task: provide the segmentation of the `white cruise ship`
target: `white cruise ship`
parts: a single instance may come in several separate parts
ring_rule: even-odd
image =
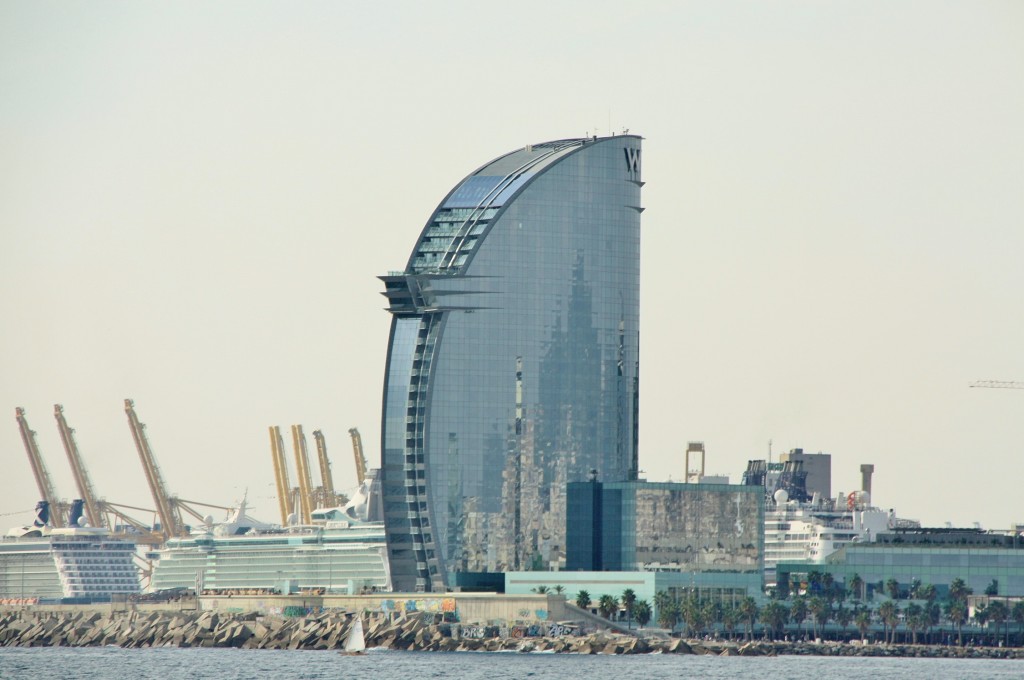
[[[894,527],[896,521],[892,513],[870,506],[867,494],[863,492],[852,493],[844,504],[837,499],[817,500],[807,503],[791,502],[785,489],[774,493],[774,504],[770,503],[765,512],[765,536],[764,551],[765,585],[770,588],[776,584],[776,565],[780,562],[804,562],[820,564],[831,554],[852,542],[871,541],[878,534]]]
[[[391,591],[383,522],[369,522],[358,519],[343,508],[316,509],[312,514],[313,524],[284,527],[254,527],[248,522],[230,518],[223,524],[200,528],[187,537],[169,539],[161,549],[146,553],[153,566],[150,590],[154,592],[174,588],[195,588],[200,591],[231,594],[286,592],[357,593],[370,590]],[[234,514],[234,518],[245,518],[244,501]]]
[[[31,604],[40,600],[69,598],[99,600],[109,600],[112,595],[140,593],[139,571],[134,560],[137,545],[129,540],[113,536],[105,529],[82,527],[53,529],[44,526],[13,529],[0,540],[0,604]]]

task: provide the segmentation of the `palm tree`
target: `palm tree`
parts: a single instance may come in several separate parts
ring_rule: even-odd
[[[623,593],[621,597],[621,603],[627,614],[628,627],[633,617],[633,611],[637,598],[633,589],[627,588]]]
[[[764,606],[760,614],[760,621],[771,631],[773,640],[776,639],[783,629],[786,622],[789,616],[789,611],[785,606],[780,603],[774,601]]]
[[[823,597],[830,603],[837,597],[838,593],[835,587],[835,583],[833,575],[826,571],[821,578],[821,588]]]
[[[565,589],[563,585],[559,584],[553,587],[553,589],[556,594],[563,594]]]
[[[730,605],[722,609],[720,618],[724,628],[728,634],[729,639],[732,640],[734,636],[735,627],[740,620],[740,613],[736,606]]]
[[[549,590],[548,586],[544,585],[540,585],[532,589],[533,592],[539,594],[546,594]]]
[[[1007,621],[1010,613],[1009,608],[1005,602],[1001,600],[993,600],[987,608],[988,617],[995,625],[995,637],[998,641],[1000,634],[1000,629],[1003,623]]]
[[[822,573],[816,570],[812,570],[807,574],[808,594],[815,594],[820,591],[822,583]]]
[[[991,597],[998,595],[998,579],[993,579],[989,585],[985,588],[984,595]]]
[[[966,603],[968,597],[973,593],[973,589],[967,586],[961,578],[957,577],[950,582],[948,596],[950,600],[960,602]]]
[[[889,578],[885,585],[886,590],[892,600],[896,600],[899,599],[900,591],[899,582],[894,578]]]
[[[840,627],[845,640],[845,631],[852,621],[854,614],[852,610],[845,607],[840,603],[838,607],[834,610],[833,617],[836,622]]]
[[[871,621],[871,617],[870,612],[866,609],[859,609],[855,615],[854,622],[860,633],[862,640],[865,640]]]
[[[747,639],[751,640],[753,632],[753,626],[758,613],[759,609],[754,598],[750,596],[746,596],[739,602],[738,610],[741,617],[745,620],[747,631]]]
[[[857,572],[851,578],[849,584],[849,589],[851,592],[854,599],[863,599],[863,595],[862,590],[864,586],[864,581]]]
[[[592,601],[589,592],[586,590],[580,590],[577,594],[575,600],[576,606],[582,609],[589,609]]]
[[[793,599],[793,603],[790,612],[790,620],[800,628],[807,617],[807,602],[804,597],[798,596]]]
[[[1011,611],[1011,616],[1018,626],[1018,636],[1024,626],[1024,601],[1018,601],[1013,607]]]
[[[698,636],[703,627],[704,622],[703,615],[704,613],[699,601],[695,595],[691,594],[684,601],[680,603],[680,614],[686,624],[688,634],[692,637]]]
[[[818,630],[820,625],[822,632],[827,621],[828,621],[831,608],[827,600],[818,596],[809,598],[807,606],[812,618],[813,633],[815,638],[819,636]]]
[[[634,614],[641,629],[650,621],[652,613],[650,604],[645,600],[640,600],[634,603]]]
[[[678,604],[670,598],[662,604],[656,604],[658,623],[660,627],[671,630],[675,628],[679,618],[679,611]]]
[[[599,611],[604,618],[609,619],[611,618],[612,614],[618,610],[618,604],[613,596],[606,594],[600,597],[598,605]]]
[[[922,583],[920,579],[916,578],[912,579],[909,591],[909,595],[910,599],[923,599],[920,595],[920,590],[922,586]]]
[[[962,625],[967,621],[968,615],[968,609],[966,603],[958,599],[952,599],[947,603],[946,610],[946,617],[956,626],[958,634],[958,645],[962,647]]]
[[[890,600],[882,603],[878,610],[878,615],[883,624],[883,637],[885,642],[889,643],[889,626],[893,627],[893,639],[895,636],[895,625],[898,620],[898,615],[899,609],[894,600]]]
[[[906,609],[906,618],[907,626],[912,632],[912,644],[917,644],[917,640],[918,632],[925,627],[926,621],[923,608],[915,602],[911,602]]]
[[[976,606],[975,609],[973,618],[977,626],[981,627],[985,627],[989,618],[989,614],[985,604],[981,603]]]

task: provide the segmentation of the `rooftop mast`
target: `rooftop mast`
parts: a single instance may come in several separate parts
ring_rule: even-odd
[[[58,500],[48,472],[43,461],[35,439],[35,432],[30,429],[24,416],[25,410],[20,407],[16,407],[16,417],[23,442],[29,457],[38,488],[41,495],[51,508],[50,521],[53,526],[57,528],[63,527],[64,523],[63,512],[63,504]]]

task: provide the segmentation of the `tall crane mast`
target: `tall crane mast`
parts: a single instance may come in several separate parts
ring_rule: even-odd
[[[313,434],[316,444],[321,476],[325,507],[333,506],[336,502],[336,498],[330,464],[327,454],[327,449],[324,435],[321,430],[314,430]]]
[[[286,527],[289,523],[289,517],[293,511],[291,500],[291,491],[284,448],[284,443],[279,426],[271,426],[269,430],[272,454],[282,525]]]
[[[35,432],[30,429],[24,416],[25,412],[23,408],[16,406],[16,417],[21,435],[36,481],[40,493],[43,499],[48,503],[51,510],[50,521],[54,527],[59,528],[64,527],[63,507],[56,495],[51,479],[39,451],[35,438]]]
[[[357,481],[361,486],[365,480],[367,475],[367,462],[363,450],[361,436],[357,428],[352,428],[348,430],[352,440],[357,476]]]
[[[165,485],[144,431],[145,425],[140,422],[134,409],[134,402],[130,399],[125,399],[125,407],[131,430],[147,479],[157,510],[161,525],[161,532],[165,538],[184,536],[186,532],[180,513],[167,493]]]
[[[301,511],[301,524],[311,524],[313,507],[312,486],[306,442],[301,425],[291,425],[299,488],[299,496]]]
[[[74,436],[74,430],[68,426],[63,413],[63,408],[61,404],[54,404],[54,412],[63,445],[69,461],[79,492],[84,503],[86,518],[91,526],[96,527],[109,528],[106,521],[106,515],[102,511],[101,504],[97,499],[78,449]]]
[[[993,388],[1016,389],[1024,389],[1024,382],[1011,381],[981,380],[970,384],[969,387],[976,388]]]

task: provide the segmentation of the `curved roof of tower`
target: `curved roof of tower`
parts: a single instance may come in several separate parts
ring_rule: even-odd
[[[505,203],[515,195],[534,177],[588,143],[610,139],[593,137],[565,139],[528,145],[499,157],[485,164],[467,177],[453,189],[434,212],[420,235],[407,266],[407,273],[426,274],[457,274],[468,261],[475,247],[481,240],[487,226]]]

